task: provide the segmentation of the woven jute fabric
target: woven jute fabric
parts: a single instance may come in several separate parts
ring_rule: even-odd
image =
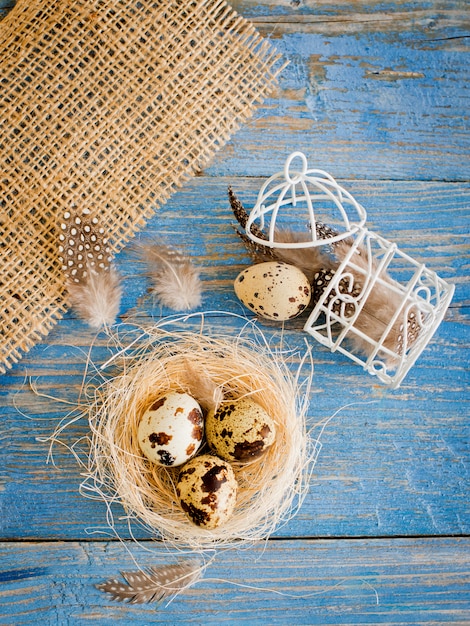
[[[115,254],[186,179],[208,164],[214,153],[253,112],[256,105],[274,89],[279,68],[278,57],[271,45],[262,39],[251,24],[224,2],[217,0],[124,0],[19,0],[14,8],[0,23],[0,320],[0,372],[16,361],[51,329],[67,307],[67,294],[58,254],[57,236],[63,212],[87,208],[104,226]]]

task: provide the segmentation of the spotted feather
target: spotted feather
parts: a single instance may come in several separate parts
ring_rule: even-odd
[[[66,287],[68,291],[70,304],[82,319],[95,329],[112,325],[118,315],[122,291],[119,276],[112,263],[113,256],[104,227],[96,216],[92,216],[89,209],[85,208],[79,212],[66,211],[60,224],[58,239],[58,255],[66,280]]]
[[[59,242],[59,259],[62,264],[62,269],[67,278],[74,283],[83,283],[90,272],[98,273],[109,270],[113,258],[105,232],[104,227],[100,225],[97,217],[91,217],[89,209],[84,208],[80,215],[67,210],[63,216],[63,220],[60,225]]]
[[[107,593],[113,600],[133,604],[139,604],[157,602],[161,602],[166,599],[170,599],[183,591],[192,585],[201,577],[203,569],[197,560],[188,560],[166,566],[154,567],[134,572],[121,572],[124,582],[114,578],[108,580],[95,586],[100,590]]]

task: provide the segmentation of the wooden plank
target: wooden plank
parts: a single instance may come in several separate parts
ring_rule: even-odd
[[[466,312],[460,307],[469,303],[470,278],[467,269],[467,259],[470,246],[468,239],[468,216],[470,212],[470,183],[446,183],[411,181],[354,181],[337,179],[367,210],[369,228],[396,243],[402,250],[457,286],[451,310],[459,309],[459,314]],[[199,177],[187,184],[149,221],[142,237],[159,240],[184,248],[200,269],[205,288],[202,308],[242,313],[233,292],[233,282],[239,272],[250,263],[250,259],[234,231],[234,218],[228,203],[227,189],[230,184],[249,211],[254,204],[265,178],[221,176],[215,178]],[[126,280],[126,297],[122,309],[129,314],[167,314],[171,311],[159,309],[151,295],[145,293],[148,285],[142,277],[142,267],[130,247],[118,256],[119,267]],[[306,318],[300,318],[291,326],[300,329]],[[298,229],[303,230],[306,226],[299,222]]]
[[[469,539],[394,539],[389,540],[324,541],[278,541],[256,546],[248,550],[219,553],[208,566],[204,577],[168,606],[142,605],[123,605],[110,600],[94,586],[111,577],[119,576],[119,572],[136,570],[134,558],[141,567],[174,563],[177,557],[156,544],[82,543],[72,542],[1,544],[0,601],[1,616],[10,624],[110,624],[286,624],[378,624],[467,624],[470,610]]]
[[[367,227],[399,245],[402,250],[457,286],[452,306],[454,310],[468,304],[470,279],[467,266],[470,246],[468,238],[468,217],[470,213],[470,184],[411,181],[397,181],[343,180],[338,177],[338,181],[367,209]],[[237,274],[251,262],[233,228],[234,220],[227,197],[227,189],[230,184],[249,211],[254,204],[265,178],[247,177],[228,176],[198,177],[189,182],[171,198],[169,202],[158,210],[140,237],[159,241],[183,248],[200,269],[204,285],[203,309],[212,309],[241,313],[241,309],[233,293],[233,282]],[[126,282],[122,313],[137,314],[136,304],[141,315],[172,313],[160,308],[146,291],[148,284],[143,277],[143,268],[130,246],[118,255],[117,262]],[[305,228],[304,223],[298,223],[299,231]]]
[[[468,3],[460,1],[439,4],[398,2],[392,5],[381,2],[288,2],[262,3],[243,0],[234,3],[235,8],[252,21],[264,36],[271,40],[290,64],[281,74],[279,93],[260,107],[252,122],[243,128],[222,152],[208,173],[216,175],[228,173],[266,175],[266,170],[277,171],[287,153],[297,148],[314,155],[315,164],[341,177],[356,178],[468,180],[468,136],[464,130],[468,123],[468,105],[461,106],[468,98],[468,67],[465,61],[470,24]]]
[[[280,76],[280,87],[277,95],[261,105],[254,116],[221,151],[214,163],[206,172],[211,175],[263,175],[280,169],[287,154],[297,149],[307,153],[313,164],[342,178],[468,180],[468,135],[464,132],[468,122],[468,69],[466,63],[465,40],[446,38],[420,43],[413,37],[391,41],[390,34],[382,33],[361,36],[349,35],[332,36],[304,33],[300,24],[294,33],[285,33],[281,24],[274,44],[290,63]]]
[[[388,26],[388,30],[400,30],[405,20],[407,28],[421,26],[431,33],[448,26],[464,28],[468,27],[469,5],[463,0],[448,0],[444,3],[432,4],[422,1],[397,0],[392,3],[388,3],[381,0],[342,0],[333,3],[329,0],[318,0],[314,2],[298,0],[276,0],[267,2],[255,0],[231,0],[230,5],[240,14],[254,22],[268,23],[291,22],[303,23],[307,22],[332,23],[336,20],[344,24],[343,30],[348,28],[348,22],[363,22],[363,29],[374,28],[374,21],[383,20],[381,30]],[[16,4],[15,0],[0,0],[0,9],[11,10]]]
[[[406,31],[413,31],[429,38],[440,31],[451,28],[465,33],[470,24],[468,4],[462,0],[453,0],[443,3],[410,2],[406,0],[399,0],[392,3],[374,0],[370,1],[344,0],[333,3],[329,0],[322,0],[314,2],[298,0],[278,0],[272,1],[234,0],[229,3],[239,12],[254,23],[269,36],[274,29],[274,38],[279,24],[286,25],[290,32],[295,32],[294,23],[305,32],[314,32],[328,34],[378,32],[398,33]]]
[[[452,29],[461,32],[464,37],[470,25],[468,4],[462,0],[448,1],[444,4],[434,5],[424,2],[415,2],[411,3],[407,0],[400,0],[387,4],[382,1],[362,2],[346,0],[332,4],[330,0],[321,0],[314,3],[297,0],[277,0],[268,3],[251,0],[233,0],[229,3],[235,10],[255,24],[260,31],[267,36],[276,36],[276,31],[281,23],[288,32],[298,32],[300,26],[306,32],[323,33],[327,35],[358,32],[400,32],[412,30],[423,33],[427,38],[431,35],[447,29]],[[0,18],[7,14],[15,5],[15,0],[0,0]]]

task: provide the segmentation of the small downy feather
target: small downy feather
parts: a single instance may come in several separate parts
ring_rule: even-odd
[[[89,210],[85,208],[80,212],[65,212],[60,226],[59,241],[59,258],[62,264],[62,269],[66,277],[66,284],[71,305],[82,319],[95,329],[113,324],[119,312],[122,291],[120,277],[113,265],[111,252],[105,232],[97,217],[91,217]]]
[[[207,412],[212,410],[215,412],[224,398],[224,394],[222,388],[214,382],[204,368],[196,367],[186,358],[184,362],[185,370],[185,383],[189,389],[190,394],[198,399],[199,405]]]
[[[162,304],[175,311],[188,311],[200,306],[202,299],[202,283],[200,279],[199,272],[188,257],[169,246],[156,243],[145,243],[141,242],[136,245],[137,252],[147,266],[147,272],[152,284],[152,290]]]
[[[154,567],[133,572],[120,572],[125,582],[113,578],[95,586],[100,590],[109,594],[113,600],[133,604],[139,604],[157,602],[168,600],[190,587],[201,577],[203,569],[197,560],[186,560],[173,565]]]
[[[108,271],[98,273],[91,270],[84,283],[75,283],[67,280],[67,287],[69,294],[71,304],[81,318],[88,323],[91,328],[98,329],[104,326],[111,326],[115,321],[119,312],[122,290],[120,281],[120,277],[114,268],[110,267]]]

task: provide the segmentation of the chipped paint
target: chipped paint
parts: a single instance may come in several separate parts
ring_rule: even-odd
[[[417,79],[424,78],[425,74],[421,72],[411,71],[407,71],[393,70],[388,68],[381,70],[369,70],[364,73],[365,78],[370,78],[378,80],[384,80],[393,81],[407,79]]]

